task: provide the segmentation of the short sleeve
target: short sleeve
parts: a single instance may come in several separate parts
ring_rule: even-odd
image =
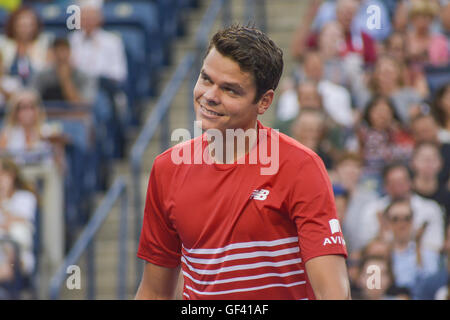
[[[347,258],[347,251],[344,238],[337,217],[335,203],[330,181],[322,160],[315,154],[310,154],[304,160],[293,179],[293,183],[291,187],[288,206],[291,219],[294,221],[297,228],[298,238],[303,262],[306,262],[312,258],[323,255],[340,254]]]
[[[157,265],[170,268],[176,267],[180,264],[181,250],[181,242],[176,231],[169,218],[166,210],[164,210],[163,202],[161,198],[161,191],[160,182],[157,176],[156,159],[150,175],[147,192],[143,223],[137,256],[140,258]]]

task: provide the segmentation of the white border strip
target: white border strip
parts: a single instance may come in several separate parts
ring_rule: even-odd
[[[205,292],[199,291],[187,285],[186,286],[188,289],[198,294],[205,295],[217,295],[234,293],[239,292],[244,292],[260,290],[273,287],[291,287],[299,285],[302,285],[306,283],[306,281],[298,281],[300,282],[296,282],[289,284],[271,284],[262,286],[246,288],[221,291],[211,292]]]
[[[219,258],[211,259],[204,259],[194,258],[183,255],[188,261],[192,263],[203,264],[208,264],[206,265],[221,263],[227,261],[252,258],[259,257],[275,257],[289,254],[293,253],[297,253],[300,251],[298,246],[294,247],[275,251],[258,251],[246,253],[242,253],[229,255]]]
[[[279,267],[299,263],[303,260],[300,258],[275,262],[263,262],[248,264],[239,265],[224,267],[217,269],[198,269],[191,266],[186,260],[183,255],[181,260],[190,270],[195,272],[199,274],[216,274],[220,273],[233,271],[240,270],[254,269],[267,266]]]
[[[234,243],[221,248],[201,249],[190,249],[183,247],[186,252],[192,254],[215,254],[224,252],[229,250],[241,248],[257,247],[261,246],[270,247],[289,243],[298,242],[298,237],[292,237],[270,241],[254,241],[250,242]]]
[[[203,285],[215,285],[225,283],[235,282],[240,281],[244,281],[258,279],[269,277],[287,277],[293,275],[299,274],[303,274],[305,270],[297,270],[293,271],[284,273],[268,273],[251,276],[230,278],[212,281],[204,281],[198,280],[193,277],[188,273],[184,271],[183,270],[183,275],[187,277],[193,281],[195,283]]]

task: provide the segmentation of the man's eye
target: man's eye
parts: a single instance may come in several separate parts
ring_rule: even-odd
[[[203,76],[202,75],[202,79],[204,82],[211,83],[211,80],[210,79]]]
[[[237,94],[237,93],[234,89],[228,88],[223,89],[227,92],[228,92],[232,94]]]

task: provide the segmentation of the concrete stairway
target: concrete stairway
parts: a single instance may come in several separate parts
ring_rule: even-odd
[[[96,238],[96,274],[97,299],[117,299],[117,292],[118,248],[119,213],[119,202],[102,227]],[[283,77],[280,83],[291,74],[293,65],[290,55],[289,48],[292,34],[298,23],[307,1],[287,0],[267,0],[267,8],[268,30],[269,36],[283,49],[285,66]],[[167,83],[176,67],[186,53],[194,48],[194,37],[203,16],[211,0],[200,0],[200,6],[189,14],[188,20],[188,32],[186,36],[177,40],[174,46],[174,57],[172,65],[164,70],[161,89]],[[192,99],[189,81],[185,81],[174,99],[170,116],[170,132],[175,129],[188,127],[188,116],[189,100]],[[132,299],[135,293],[136,273],[136,256],[132,191],[129,187],[128,226],[129,233],[128,242],[128,262],[127,279],[128,287],[127,298]],[[159,142],[159,133],[157,133],[146,152],[142,166],[141,191],[141,198],[144,202],[150,172],[154,158],[161,152]],[[62,299],[85,299],[87,278],[85,260],[83,257],[79,264],[81,271],[81,289],[68,290],[64,285],[62,292]],[[115,164],[113,176],[123,175],[127,180],[129,186],[131,186],[131,179],[129,167],[129,158]],[[232,12],[233,22],[243,22],[244,0],[232,0]],[[260,120],[266,125],[271,125],[275,113],[276,101]],[[156,99],[152,99],[149,103],[143,119],[145,119],[154,106]],[[128,145],[132,146],[136,137],[135,133],[130,132]],[[221,27],[221,18],[211,30],[211,34]],[[99,202],[104,195],[99,195]]]

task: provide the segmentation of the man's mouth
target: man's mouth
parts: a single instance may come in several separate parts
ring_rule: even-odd
[[[203,112],[209,115],[216,116],[224,116],[224,114],[218,113],[214,111],[208,109],[202,105],[200,105],[200,107],[202,111]]]

